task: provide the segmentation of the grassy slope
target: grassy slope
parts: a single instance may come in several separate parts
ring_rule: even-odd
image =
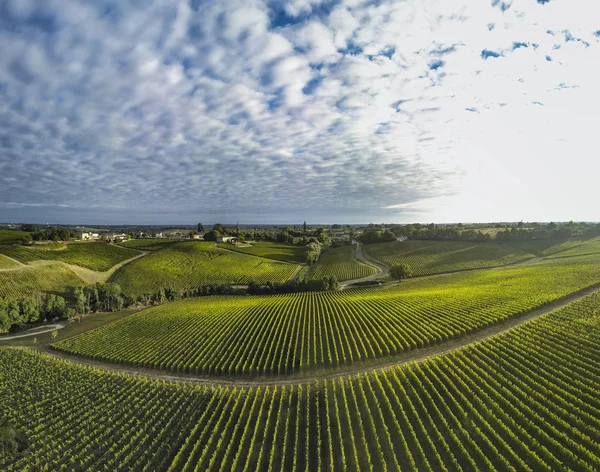
[[[282,261],[294,263],[304,263],[304,248],[301,246],[289,244],[273,242],[266,242],[260,241],[258,242],[252,242],[250,247],[238,246],[225,243],[218,245],[219,247],[246,254]]]
[[[26,267],[5,271],[0,271],[0,297],[21,297],[46,292],[54,293],[65,295],[69,293],[74,286],[83,285],[83,282],[73,271],[61,264],[56,263],[38,267]]]
[[[379,243],[364,245],[363,250],[371,258],[389,267],[395,264],[406,263],[412,268],[413,274],[417,276],[471,269],[496,267],[533,258],[533,255],[519,249],[504,245],[492,243],[483,243],[427,241],[406,241],[402,242]]]
[[[600,297],[596,295],[495,338],[425,362],[363,375],[313,383],[307,385],[245,389],[200,387],[116,374],[55,360],[37,353],[0,349],[0,397],[12,423],[22,429],[32,443],[28,455],[0,457],[0,469],[12,471],[42,468],[61,470],[60,464],[85,470],[186,470],[185,465],[202,469],[242,470],[247,464],[251,470],[291,470],[294,464],[301,470],[349,470],[352,466],[360,470],[439,470],[446,469],[483,470],[599,470],[600,446],[595,439],[600,425],[600,403],[598,399],[600,380]]]
[[[128,264],[118,271],[111,280],[120,284],[126,294],[133,296],[141,295],[145,293],[152,294],[164,287],[180,289],[209,284],[242,284],[254,280],[261,282],[271,281],[280,282],[287,280],[293,275],[298,266],[225,250],[216,247],[214,243],[190,241],[175,244]]]
[[[175,243],[181,240],[173,239],[163,239],[145,238],[143,239],[133,239],[119,244],[119,246],[136,249],[144,251],[156,251]]]
[[[0,269],[12,268],[19,267],[19,264],[13,260],[0,254]]]
[[[0,230],[0,243],[6,243],[17,242],[21,241],[23,237],[32,234],[27,232],[22,231],[10,230]]]
[[[340,281],[362,278],[377,273],[376,269],[361,262],[355,259],[353,254],[355,250],[350,246],[342,246],[342,247],[331,249],[322,254],[317,263],[310,267],[310,275],[312,279],[318,279],[327,276],[335,276]]]
[[[60,261],[88,268],[97,271],[106,271],[118,263],[136,256],[141,253],[138,251],[100,242],[93,242],[87,243],[83,242],[81,243],[71,243],[62,248],[46,248],[41,245],[30,247],[15,245],[6,245],[0,246],[0,252],[23,263],[26,263],[39,260],[53,260]]]
[[[528,311],[600,281],[597,258],[582,257],[539,262],[517,268],[465,272],[404,282],[399,286],[352,290],[336,293],[309,293],[256,297],[216,297],[187,300],[162,306],[134,315],[114,324],[61,343],[57,347],[67,351],[112,361],[124,361],[145,366],[224,374],[293,373],[319,367],[346,364],[362,359],[372,359],[447,340]]]

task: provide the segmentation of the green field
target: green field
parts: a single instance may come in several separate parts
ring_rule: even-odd
[[[410,266],[415,276],[427,275],[464,270],[488,268],[505,265],[533,258],[534,255],[510,246],[491,243],[478,243],[447,241],[405,241],[399,242],[379,243],[364,245],[363,250],[371,259],[389,267],[396,264],[404,263]]]
[[[124,266],[113,277],[111,281],[118,283],[127,295],[136,296],[156,293],[160,288],[170,287],[177,290],[210,284],[245,284],[252,280],[259,282],[283,282],[292,277],[299,266],[238,253],[218,248],[214,243],[190,241],[174,244]]]
[[[488,470],[598,470],[600,466],[600,445],[597,441],[600,421],[600,296],[593,295],[561,310],[486,341],[428,361],[357,376],[315,381],[299,386],[273,386],[245,388],[206,387],[169,383],[111,373],[71,364],[31,352],[0,349],[0,399],[10,422],[22,429],[31,442],[28,455],[0,457],[0,469],[7,470],[156,470],[184,471],[201,470]]]
[[[242,253],[281,261],[300,264],[304,262],[304,247],[297,245],[273,242],[269,241],[259,241],[257,242],[251,242],[249,246],[238,246],[226,243],[219,244],[218,247]]]
[[[0,245],[0,253],[4,254],[23,263],[26,263],[39,260],[48,260],[59,261],[84,267],[97,271],[106,271],[115,265],[126,260],[141,254],[139,251],[105,243],[99,242],[83,242],[57,246],[50,244],[46,249],[45,245],[37,245],[32,247],[17,245]]]
[[[380,358],[452,339],[522,313],[600,281],[597,258],[571,258],[537,263],[529,267],[456,273],[435,278],[415,279],[391,286],[335,292],[320,292],[248,297],[215,297],[186,300],[154,308],[57,344],[56,348],[71,353],[120,363],[206,374],[286,374]]]
[[[600,237],[586,240],[580,244],[550,255],[549,258],[559,258],[595,254],[600,254]]]
[[[118,245],[127,248],[131,248],[143,251],[156,251],[175,243],[181,240],[173,239],[165,239],[146,238],[142,239],[132,239],[121,243]]]
[[[83,285],[83,281],[72,271],[69,268],[57,263],[52,263],[48,265],[37,267],[25,267],[12,270],[0,271],[0,297],[14,297],[18,298],[41,293],[52,293],[66,295],[70,292],[73,287]]]
[[[0,269],[19,267],[19,264],[13,260],[7,257],[0,254]]]
[[[323,253],[316,264],[311,267],[310,272],[312,279],[318,279],[329,276],[334,276],[338,281],[342,281],[361,278],[376,274],[378,270],[363,263],[354,258],[354,249],[350,246],[342,246],[342,247],[331,249]]]
[[[32,234],[27,232],[14,230],[0,230],[0,243],[7,243],[20,242],[24,236]]]

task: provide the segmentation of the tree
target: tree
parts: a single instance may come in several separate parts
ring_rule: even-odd
[[[32,323],[39,321],[40,317],[40,313],[38,308],[38,304],[32,299],[20,299],[20,305],[21,317],[25,322]]]
[[[218,232],[222,234],[226,233],[225,232],[225,229],[222,224],[214,224],[213,229],[213,230]]]
[[[220,231],[212,230],[210,231],[208,231],[204,236],[204,240],[207,241],[217,241],[217,240],[221,235]]]
[[[307,230],[307,225],[306,221],[304,221],[303,226],[303,231],[306,232]]]
[[[391,277],[399,281],[402,279],[408,278],[412,276],[412,271],[410,267],[406,264],[396,264],[391,267],[389,272]]]
[[[22,225],[21,226],[21,230],[26,232],[30,232],[32,233],[36,231],[35,225],[31,224],[24,224]]]
[[[204,231],[203,225],[202,223],[198,223],[197,226],[197,232],[199,233],[203,233]]]
[[[317,261],[321,254],[322,250],[322,245],[317,242],[309,242],[305,247],[305,259],[308,264],[313,263]]]

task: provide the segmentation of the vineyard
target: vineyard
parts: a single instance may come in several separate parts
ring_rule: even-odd
[[[300,264],[304,262],[304,247],[299,245],[280,243],[268,241],[266,242],[259,241],[250,243],[250,245],[241,246],[225,243],[217,245],[218,247],[242,253],[266,258],[281,261]]]
[[[238,253],[218,248],[214,243],[189,241],[173,244],[124,266],[114,276],[111,281],[118,283],[126,294],[133,296],[156,293],[161,288],[170,287],[176,290],[210,284],[244,284],[254,280],[258,282],[283,282],[292,277],[299,266]]]
[[[598,254],[600,253],[600,237],[585,241],[581,244],[551,255],[548,257],[553,258],[557,258],[579,256],[583,255]]]
[[[10,259],[0,254],[0,269],[12,268],[20,266],[19,265],[19,264],[13,260]]]
[[[512,247],[491,243],[482,243],[426,241],[405,241],[401,242],[379,243],[364,245],[363,249],[372,259],[390,267],[396,264],[406,263],[410,266],[414,275],[419,276],[471,269],[478,269],[496,267],[534,258],[533,255]]]
[[[131,248],[143,251],[157,251],[166,247],[179,241],[175,239],[162,239],[145,238],[141,239],[132,239],[123,242],[118,245],[127,248]]]
[[[588,258],[569,258],[510,269],[456,273],[435,278],[415,279],[392,286],[336,292],[303,293],[274,296],[239,297],[215,297],[181,301],[147,310],[57,344],[56,349],[93,358],[133,365],[195,373],[228,375],[289,374],[380,358],[452,339],[481,328],[518,315],[600,281],[597,260]]]
[[[334,276],[339,281],[358,279],[379,273],[376,269],[361,262],[354,258],[354,249],[350,246],[342,246],[342,247],[331,249],[323,253],[316,264],[310,269],[312,274],[311,279],[318,279],[329,276]]]
[[[242,388],[202,387],[113,374],[71,364],[31,352],[0,349],[0,397],[9,420],[24,430],[31,445],[28,455],[0,457],[0,470],[158,470],[181,471],[204,470],[462,470],[599,470],[600,446],[597,440],[600,422],[600,296],[596,294],[505,334],[428,361],[357,376],[309,382],[303,385]]]
[[[0,230],[0,243],[8,243],[21,242],[22,238],[31,234],[27,232],[22,231],[10,230]]]
[[[53,263],[45,266],[35,267],[25,267],[12,270],[0,271],[0,297],[20,297],[38,294],[44,292],[50,292],[65,295],[69,293],[73,287],[83,285],[83,281],[72,271],[68,268],[60,264]]]
[[[106,271],[115,265],[130,258],[140,255],[139,251],[105,243],[97,242],[89,243],[73,243],[57,248],[45,248],[41,245],[30,247],[18,245],[0,245],[0,253],[4,254],[23,263],[26,263],[39,260],[50,260],[59,261],[84,267],[97,271]]]

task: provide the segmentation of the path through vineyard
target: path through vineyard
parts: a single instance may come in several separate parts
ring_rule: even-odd
[[[320,371],[314,371],[298,374],[284,378],[270,377],[251,378],[253,379],[218,377],[205,377],[182,374],[172,374],[152,369],[133,367],[90,359],[55,351],[50,349],[42,349],[43,352],[53,357],[63,359],[69,362],[91,366],[108,371],[118,372],[158,379],[214,386],[240,387],[275,386],[307,384],[316,380],[333,379],[346,376],[362,374],[377,370],[398,366],[409,363],[423,361],[435,356],[459,349],[503,333],[513,328],[564,307],[587,296],[600,291],[599,283],[542,306],[523,315],[514,317],[504,321],[458,338],[434,345],[406,352],[392,357],[375,359],[369,361],[347,365]]]

